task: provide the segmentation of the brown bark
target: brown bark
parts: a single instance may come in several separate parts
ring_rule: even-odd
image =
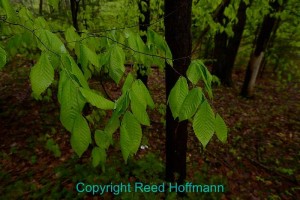
[[[78,30],[79,32],[78,20],[77,18],[79,10],[79,1],[77,0],[70,0],[71,9],[72,17],[72,21],[73,25],[77,32]]]
[[[174,61],[173,64],[173,69],[170,65],[166,64],[166,95],[169,96],[171,90],[180,76],[180,75],[184,75],[190,63],[191,45],[191,14],[192,0],[165,0],[165,14],[173,12],[173,14],[165,18],[165,37],[173,56]],[[168,105],[166,116],[166,180],[168,181],[181,183],[185,180],[186,174],[186,160],[187,138],[187,120],[180,122],[178,120],[174,120],[170,109]],[[175,177],[176,172],[179,176]],[[178,58],[186,57],[183,59],[178,59]]]
[[[271,15],[279,11],[284,7],[280,6],[279,2],[275,0],[275,2],[270,3],[272,10],[269,14],[265,16],[261,27],[255,44],[255,49],[251,56],[250,55],[250,60],[248,64],[242,89],[241,91],[241,95],[245,97],[253,97],[254,93],[254,88],[257,76],[257,74],[259,70],[264,53],[265,52],[272,33],[276,24],[276,18]]]
[[[39,5],[39,15],[42,15],[43,13],[43,0],[40,0]]]
[[[145,17],[140,16],[139,19],[139,30],[143,33],[145,34],[150,23],[150,0],[141,0],[139,3],[139,7],[140,13]],[[139,65],[139,68],[137,72],[137,78],[139,79],[147,86],[148,77],[147,72],[148,67],[141,65]],[[142,35],[142,39],[145,43],[147,42],[147,38],[146,35]],[[146,3],[146,9],[148,10],[143,10],[142,7],[142,2]]]
[[[214,64],[212,69],[212,73],[218,77],[219,77],[223,85],[228,86],[233,86],[232,76],[232,72],[235,60],[241,40],[246,21],[246,12],[247,6],[244,1],[241,1],[238,10],[237,15],[238,21],[233,27],[234,37],[228,38],[227,34],[223,32],[224,33],[217,33],[215,39],[215,49],[214,56],[216,60]],[[220,15],[219,21],[222,22],[225,16]]]

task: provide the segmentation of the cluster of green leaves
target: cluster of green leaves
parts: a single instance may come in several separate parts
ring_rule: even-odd
[[[120,129],[120,144],[123,157],[125,162],[138,151],[142,137],[142,125],[149,126],[150,121],[147,111],[147,107],[153,109],[155,105],[147,88],[140,80],[136,80],[132,73],[125,74],[125,60],[148,67],[155,65],[163,68],[166,62],[172,66],[172,57],[171,52],[164,38],[149,28],[147,34],[147,43],[145,44],[139,34],[128,30],[120,31],[112,31],[105,34],[92,34],[84,31],[80,36],[73,27],[66,28],[61,34],[52,31],[47,21],[42,17],[35,18],[29,10],[24,7],[20,8],[19,12],[15,12],[8,0],[1,0],[1,12],[5,13],[7,17],[1,25],[7,27],[6,32],[12,35],[26,35],[31,39],[30,48],[37,48],[40,53],[39,61],[31,68],[30,77],[33,95],[36,99],[40,98],[58,76],[58,100],[60,104],[60,120],[62,124],[71,134],[71,146],[79,157],[92,145],[92,158],[93,166],[101,165],[103,170],[106,159],[106,151],[113,141],[113,133]],[[174,117],[183,120],[194,118],[193,126],[197,136],[205,147],[212,135],[211,131],[215,131],[220,140],[225,141],[227,132],[224,121],[218,115],[215,117],[200,87],[195,86],[200,79],[204,82],[206,92],[212,97],[211,83],[214,78],[200,60],[194,60],[187,71],[187,77],[195,87],[189,91],[186,78],[181,77],[171,92],[169,99],[169,103]],[[113,101],[106,99],[101,93],[90,88],[89,81],[93,75],[100,73],[106,73],[117,84],[124,80],[121,96]],[[96,110],[108,110],[113,111],[111,116],[103,130],[96,128],[92,131],[89,124],[91,117],[82,115],[83,109],[88,102]],[[0,66],[5,64],[7,55],[4,49],[0,47]],[[14,43],[14,45],[22,45],[22,41]],[[49,148],[56,145],[48,143]],[[73,58],[77,56],[77,61]]]
[[[178,118],[180,122],[181,121],[189,119],[192,120],[193,125],[193,129],[197,137],[204,147],[206,146],[211,139],[215,131],[217,136],[220,141],[225,142],[227,138],[227,128],[225,123],[218,113],[215,115],[203,92],[202,88],[197,85],[200,80],[204,82],[204,86],[205,90],[210,98],[212,98],[212,90],[211,85],[214,78],[210,73],[201,60],[193,60],[188,68],[186,73],[187,79],[183,77],[183,76],[179,78],[175,85],[172,89],[169,96],[168,101],[174,119]],[[189,90],[187,78],[192,84],[193,86],[191,90]]]
[[[162,56],[168,56],[168,63],[172,64],[170,51],[164,39],[153,31],[149,29],[147,34],[149,39],[147,45],[142,41],[139,34],[134,33],[127,30],[123,32],[112,31],[106,35],[101,35],[94,37],[87,33],[83,33],[81,36],[76,33],[73,27],[66,29],[65,34],[61,35],[53,33],[45,19],[41,17],[34,19],[33,15],[24,7],[17,13],[14,12],[8,1],[3,0],[2,8],[5,10],[9,23],[18,26],[8,26],[11,34],[23,34],[29,32],[33,42],[32,46],[37,47],[41,53],[37,63],[32,68],[30,74],[30,79],[34,97],[38,99],[47,89],[53,82],[55,78],[55,71],[57,71],[59,76],[58,87],[58,100],[60,104],[60,120],[64,127],[71,133],[71,145],[79,157],[85,152],[90,144],[95,144],[92,152],[93,164],[95,167],[99,164],[104,165],[106,157],[105,151],[112,142],[112,134],[120,127],[120,141],[122,153],[125,161],[131,156],[137,152],[141,141],[142,135],[141,125],[150,125],[150,120],[146,111],[147,107],[154,108],[154,103],[147,88],[140,80],[135,80],[135,78],[130,72],[127,76],[122,89],[122,95],[114,102],[107,99],[98,91],[90,89],[88,81],[94,73],[105,72],[118,84],[124,75],[126,55],[134,53],[133,60],[137,63],[142,63],[148,66],[155,64],[163,66],[165,61]],[[95,130],[93,138],[87,118],[81,114],[86,103],[91,104],[95,109],[108,110],[113,110],[113,114],[104,130]],[[3,66],[6,61],[6,54],[5,50],[1,48],[1,65]],[[74,53],[78,59],[77,63],[71,55]],[[64,41],[67,45],[67,49],[64,43]]]

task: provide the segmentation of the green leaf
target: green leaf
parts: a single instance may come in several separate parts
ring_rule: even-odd
[[[104,131],[109,135],[110,139],[110,143],[112,143],[112,134],[120,127],[120,123],[119,116],[116,112],[114,112],[108,122],[106,126],[105,127]]]
[[[87,81],[84,76],[82,72],[74,60],[71,56],[67,54],[63,54],[61,58],[62,68],[66,70],[73,75],[72,78],[79,84],[84,88],[89,88]]]
[[[117,115],[120,115],[124,113],[127,109],[129,105],[129,95],[128,95],[129,93],[127,92],[123,94],[122,94],[116,102],[115,105],[115,111]]]
[[[94,147],[92,151],[92,161],[93,167],[97,167],[100,164],[102,166],[102,170],[104,171],[104,167],[106,160],[106,153],[105,149],[100,148],[98,147]]]
[[[49,5],[52,6],[55,11],[58,11],[59,1],[60,0],[48,0]]]
[[[86,151],[88,147],[91,142],[91,136],[90,129],[86,120],[80,113],[76,118],[74,124],[72,131],[71,139],[71,143],[72,149],[76,152],[79,157]]]
[[[133,81],[134,83],[134,78],[132,74],[130,73],[128,73],[128,74],[123,85],[122,89],[122,93],[124,93],[129,89],[131,88]]]
[[[131,96],[131,109],[133,114],[136,118],[141,124],[149,126],[150,124],[150,120],[148,115],[146,111],[146,105],[143,105],[139,100],[137,96],[133,93],[129,96]]]
[[[132,84],[131,93],[131,94],[135,95],[140,103],[145,106],[147,105],[151,108],[153,109],[155,106],[155,105],[151,96],[148,90],[141,80],[137,80]]]
[[[61,91],[60,100],[61,105],[60,110],[60,119],[63,125],[67,130],[71,132],[73,128],[76,119],[78,115],[80,115],[83,108],[86,102],[84,98],[81,94],[79,90],[79,85],[69,77],[66,77],[66,80],[62,80],[61,82],[63,83]]]
[[[80,52],[79,61],[83,67],[87,67],[88,63],[88,61],[96,67],[97,67],[100,72],[100,66],[99,59],[96,53],[87,47],[87,46],[83,44],[81,45],[80,46]]]
[[[16,13],[13,9],[11,5],[9,0],[1,0],[1,2],[2,6],[6,13],[7,17],[8,20],[12,22],[12,21],[16,20]]]
[[[4,67],[6,63],[6,53],[4,49],[0,47],[0,69]]]
[[[199,110],[197,112],[194,117],[193,125],[193,129],[198,139],[202,144],[204,149],[212,137],[215,129],[214,127],[214,123],[215,119],[214,114],[208,102],[206,101],[204,101],[201,105]]]
[[[147,35],[147,42],[148,46],[152,45],[156,46],[157,49],[161,52],[161,56],[168,58],[166,61],[170,66],[173,66],[172,58],[172,54],[171,51],[168,46],[167,43],[164,38],[152,30],[148,28]]]
[[[54,34],[48,30],[40,29],[39,29],[35,31],[35,33],[38,38],[39,39],[37,39],[40,45],[40,49],[44,51],[47,50],[51,51],[51,52],[56,54],[57,56],[62,53],[66,53],[66,49],[64,45],[57,35]]]
[[[224,121],[220,115],[218,114],[216,114],[215,122],[214,126],[215,124],[215,131],[218,138],[221,142],[225,143],[227,139],[227,131],[228,133],[227,127]]]
[[[120,139],[121,148],[123,157],[125,161],[126,163],[128,158],[128,157],[134,154],[138,151],[141,142],[142,134],[142,130],[140,125],[131,112],[127,111],[124,116],[121,124]]]
[[[97,130],[95,132],[95,141],[97,145],[101,148],[106,149],[109,147],[111,141],[110,137],[105,131]]]
[[[185,99],[188,94],[189,90],[188,91],[188,86],[186,78],[182,77],[180,77],[177,81],[173,88],[171,90],[168,99],[168,103],[170,107],[174,119],[176,119],[179,115],[180,109]]]
[[[65,32],[65,37],[69,48],[72,50],[75,48],[76,41],[79,41],[80,40],[80,36],[76,33],[76,29],[72,26],[70,26]]]
[[[125,55],[122,49],[116,45],[112,45],[110,49],[109,66],[109,74],[112,79],[118,84],[122,77],[125,71],[124,63],[125,61]]]
[[[202,78],[203,76],[203,72],[202,74],[201,66],[203,63],[198,60],[193,60],[189,66],[187,71],[186,74],[188,79],[195,85],[197,84],[201,77]]]
[[[87,101],[88,102],[92,104],[92,105],[97,107],[98,108],[106,110],[113,109],[114,107],[114,102],[111,101],[106,99],[100,95],[94,92],[93,92],[89,89],[80,88],[80,91],[83,96],[84,96]]]
[[[50,30],[50,29],[46,20],[42,17],[38,17],[34,19],[34,29],[43,29]]]
[[[37,64],[33,67],[32,68],[30,74],[30,79],[34,97],[37,98],[48,88],[53,81],[54,79],[54,70],[46,54],[44,53],[42,53]]]
[[[190,91],[189,92],[181,106],[179,113],[179,121],[182,121],[190,118],[194,115],[198,108],[201,103],[202,97],[202,92],[201,88],[197,87],[195,88],[194,88]]]
[[[128,46],[134,51],[143,52],[141,53],[146,53],[146,48],[147,48],[140,36],[139,34],[132,32],[127,30],[127,34],[128,36],[127,40],[128,42]],[[133,55],[137,62],[141,64],[144,64],[145,62],[145,55],[144,55],[140,53],[136,53]]]

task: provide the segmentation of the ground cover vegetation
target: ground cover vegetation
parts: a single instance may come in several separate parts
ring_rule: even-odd
[[[79,181],[93,184],[130,183],[160,184],[167,182],[182,184],[189,182],[206,185],[213,184],[223,184],[226,190],[222,193],[210,192],[125,192],[115,195],[111,191],[95,197],[102,199],[259,199],[298,199],[300,191],[299,158],[299,136],[300,124],[298,115],[300,111],[299,94],[300,3],[295,0],[215,0],[211,1],[167,0],[132,0],[99,1],[87,0],[16,1],[0,0],[0,21],[0,73],[1,157],[0,167],[1,197],[5,199],[32,198],[56,199],[93,198],[93,194],[77,192],[75,188]]]

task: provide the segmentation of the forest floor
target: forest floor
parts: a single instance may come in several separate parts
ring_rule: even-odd
[[[148,148],[140,149],[135,160],[141,160],[149,152],[159,156],[154,158],[148,155],[146,163],[131,161],[126,166],[123,161],[118,143],[109,149],[108,154],[106,171],[102,173],[100,168],[92,169],[90,159],[90,150],[79,159],[71,149],[70,142],[70,134],[61,125],[59,119],[59,106],[55,96],[37,101],[32,98],[29,77],[31,62],[18,57],[0,72],[0,131],[1,137],[0,152],[0,199],[40,198],[53,199],[81,197],[76,195],[75,184],[79,181],[109,182],[131,181],[150,181],[151,176],[157,176],[156,181],[163,180],[164,173],[163,168],[165,149],[165,136],[163,118],[165,105],[164,80],[164,74],[155,69],[149,79],[149,88],[157,105],[150,115],[152,123],[150,127],[145,128],[143,142]],[[224,184],[227,190],[221,194],[203,194],[203,199],[300,199],[300,92],[300,86],[292,83],[283,85],[266,72],[263,78],[258,78],[254,99],[246,99],[239,96],[239,92],[244,76],[244,70],[236,70],[233,77],[236,87],[228,88],[221,86],[214,88],[214,98],[212,104],[215,111],[222,115],[230,130],[227,143],[223,144],[214,137],[204,151],[189,127],[189,135],[187,161],[187,180],[197,184],[201,183],[210,184]],[[106,80],[104,84],[107,91],[112,98],[117,98],[119,87]],[[188,194],[188,198],[199,199],[196,194]],[[113,198],[112,194],[105,194],[103,198],[108,199]],[[99,117],[105,121],[107,117],[101,113]],[[158,194],[156,199],[163,199],[163,194]],[[146,198],[139,196],[141,200]]]

